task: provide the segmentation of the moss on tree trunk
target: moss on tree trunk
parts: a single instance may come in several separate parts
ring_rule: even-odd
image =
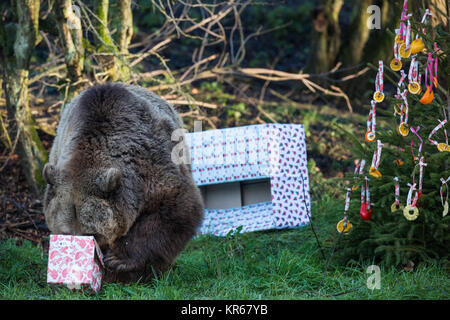
[[[38,27],[39,0],[17,0],[15,8],[17,19],[17,25],[13,23],[13,27],[9,31],[15,28],[16,32],[6,32],[7,28],[4,25],[0,26],[1,58],[3,74],[3,87],[5,91],[7,111],[10,122],[9,131],[10,137],[18,137],[16,150],[19,156],[21,168],[32,190],[37,194],[42,190],[45,185],[41,172],[44,164],[48,161],[47,153],[40,140],[36,130],[29,106],[28,97],[28,71],[30,58],[35,45]]]
[[[122,50],[120,51],[110,34],[108,27],[108,22],[109,0],[100,0],[96,8],[97,22],[96,26],[99,46],[98,51],[98,58],[103,69],[108,75],[110,80],[116,81],[117,80],[127,81],[130,75],[127,63],[120,55]],[[131,2],[122,4],[121,4],[120,12],[128,4],[131,12]],[[121,32],[127,33],[125,25],[121,23],[124,28],[122,28]],[[121,13],[121,17],[122,19],[124,14],[126,17],[128,13]],[[126,35],[123,44],[125,45],[127,40]],[[132,20],[127,20],[127,23],[132,22]],[[126,51],[128,48],[128,43],[126,46]]]

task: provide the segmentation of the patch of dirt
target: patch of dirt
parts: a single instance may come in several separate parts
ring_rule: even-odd
[[[47,240],[49,233],[48,227],[45,222],[43,211],[42,199],[31,192],[25,177],[22,173],[20,167],[20,163],[17,154],[12,154],[0,174],[0,241],[12,238],[19,240],[19,242],[26,240],[41,244],[45,246],[49,244]],[[39,133],[45,147],[49,150],[51,146],[52,137],[41,132]],[[0,157],[2,167],[8,157],[8,153],[0,147],[0,152],[3,156]]]

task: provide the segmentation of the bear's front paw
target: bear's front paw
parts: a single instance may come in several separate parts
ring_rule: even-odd
[[[121,257],[115,253],[110,251],[110,252],[106,253],[104,260],[104,263],[107,270],[118,272],[127,272],[132,270],[136,268],[136,263],[128,258]]]

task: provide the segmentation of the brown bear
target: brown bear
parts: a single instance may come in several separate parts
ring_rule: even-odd
[[[151,278],[155,275],[160,275],[170,267],[179,253],[195,234],[203,219],[203,204],[201,195],[193,180],[189,164],[173,160],[171,155],[175,144],[184,143],[184,152],[188,152],[184,141],[172,141],[172,132],[183,127],[181,118],[170,104],[145,88],[119,83],[109,83],[94,86],[80,93],[63,110],[48,162],[42,171],[47,184],[44,200],[44,211],[47,224],[52,234],[94,235],[103,252],[106,269],[105,280],[127,282]]]

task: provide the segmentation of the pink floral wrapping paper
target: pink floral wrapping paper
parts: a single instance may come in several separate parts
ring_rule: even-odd
[[[64,285],[71,289],[90,289],[97,293],[100,290],[102,277],[102,266],[103,256],[93,236],[52,235],[50,235],[50,243],[48,264],[47,277],[47,283],[54,285]]]

